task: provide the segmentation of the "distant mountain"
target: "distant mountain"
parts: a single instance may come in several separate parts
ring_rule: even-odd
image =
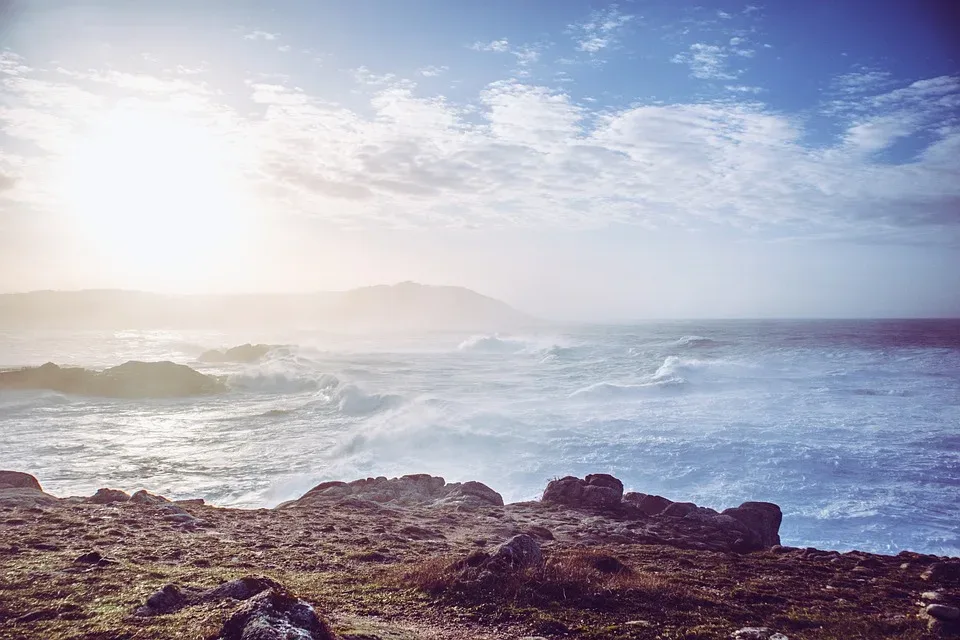
[[[434,286],[405,282],[394,285],[381,285],[340,292],[301,294],[169,295],[125,290],[43,291],[0,295],[0,329],[48,328],[69,329],[224,329],[256,327],[318,329],[342,332],[401,332],[447,330],[495,331],[533,325],[539,322],[504,303],[462,287]]]

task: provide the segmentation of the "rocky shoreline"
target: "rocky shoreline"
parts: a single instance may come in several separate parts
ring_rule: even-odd
[[[621,481],[604,473],[550,481],[540,501],[506,504],[495,490],[479,482],[452,483],[427,475],[322,483],[299,498],[272,509],[224,509],[195,500],[171,501],[143,490],[132,493],[105,488],[88,497],[59,498],[45,493],[35,477],[20,472],[0,472],[0,638],[105,639],[142,638],[409,640],[420,638],[762,638],[933,638],[960,633],[960,559],[903,552],[896,556],[785,547],[779,543],[780,508],[772,503],[748,502],[720,511],[640,493],[624,493]]]

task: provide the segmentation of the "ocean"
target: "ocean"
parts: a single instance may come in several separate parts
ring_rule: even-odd
[[[54,495],[87,495],[104,486],[133,490],[143,488],[175,498],[199,497],[223,506],[268,507],[298,496],[320,481],[413,473],[441,475],[449,481],[480,480],[514,501],[537,498],[550,478],[604,471],[621,478],[628,489],[722,509],[749,500],[775,501],[784,511],[783,544],[894,553],[902,549],[960,556],[960,320],[938,321],[735,321],[651,323],[611,326],[560,326],[531,333],[476,335],[450,333],[371,337],[345,336],[306,331],[226,333],[185,331],[0,331],[0,366],[40,365],[46,361],[97,368],[131,360],[171,360],[228,378],[232,391],[218,397],[178,400],[117,400],[66,396],[51,392],[0,391],[0,467],[33,473]],[[283,344],[259,364],[206,365],[196,362],[200,352],[248,342]]]

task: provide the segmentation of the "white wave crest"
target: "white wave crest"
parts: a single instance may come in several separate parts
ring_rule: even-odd
[[[717,341],[707,337],[695,335],[687,335],[678,339],[671,343],[673,346],[684,347],[694,347],[711,346],[721,344]]]
[[[598,382],[579,389],[570,394],[570,398],[590,398],[594,399],[615,398],[633,398],[642,397],[657,393],[665,389],[681,387],[687,383],[682,380],[661,380],[663,381],[647,382],[635,384],[628,384],[609,382]]]

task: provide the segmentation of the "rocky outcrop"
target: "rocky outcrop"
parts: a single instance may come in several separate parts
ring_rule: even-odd
[[[634,492],[629,492],[623,495],[623,501],[631,505],[645,515],[656,515],[662,512],[673,503],[669,500],[661,496]]]
[[[95,371],[79,368],[61,367],[50,362],[41,366],[0,372],[0,389],[27,390],[49,390],[61,393],[89,396],[124,398],[163,398],[208,395],[225,392],[227,387],[219,380],[196,371],[187,366],[165,361],[161,362],[131,361],[102,371]]]
[[[436,477],[425,474],[415,474],[389,479],[385,477],[369,478],[348,483],[336,481],[320,483],[297,500],[281,504],[278,508],[304,507],[316,505],[326,505],[345,500],[368,501],[379,505],[449,507],[472,510],[477,508],[503,506],[502,496],[482,483],[472,481],[463,483],[446,483],[442,477]]]
[[[767,548],[780,544],[779,530],[782,520],[782,512],[778,505],[766,502],[745,502],[738,507],[724,510],[721,515],[728,516],[744,526],[752,537],[755,544],[758,548]]]
[[[129,497],[129,501],[133,503],[151,505],[162,505],[170,502],[168,499],[162,496],[152,494],[145,490],[139,490]]]
[[[688,502],[673,502],[661,496],[630,492],[624,495],[621,480],[607,474],[591,474],[582,479],[570,476],[548,482],[540,502],[601,513],[608,512],[622,518],[633,519],[653,518],[664,523],[662,527],[652,526],[647,528],[649,540],[663,539],[658,532],[664,530],[672,531],[665,537],[673,544],[698,548],[744,552],[760,550],[780,544],[778,533],[782,518],[780,508],[775,504],[763,502],[747,502],[737,507],[720,512]],[[624,532],[625,540],[632,537]]]
[[[42,492],[42,488],[38,480],[33,476],[29,474],[21,472],[0,470],[0,489],[31,489]]]
[[[55,504],[59,499],[44,492],[39,482],[33,475],[14,471],[0,471],[0,506],[10,507],[35,508]]]
[[[86,499],[90,502],[96,504],[109,504],[113,503],[126,502],[130,500],[131,496],[121,490],[106,488],[101,488],[92,496]]]
[[[541,501],[575,507],[590,508],[612,508],[620,505],[623,497],[623,486],[620,480],[608,474],[591,474],[582,479],[570,476],[565,477],[549,482],[542,496]]]
[[[268,353],[278,347],[278,345],[258,344],[248,344],[250,343],[222,350],[218,350],[214,349],[205,351],[199,356],[198,361],[208,363],[251,363],[259,361]]]

